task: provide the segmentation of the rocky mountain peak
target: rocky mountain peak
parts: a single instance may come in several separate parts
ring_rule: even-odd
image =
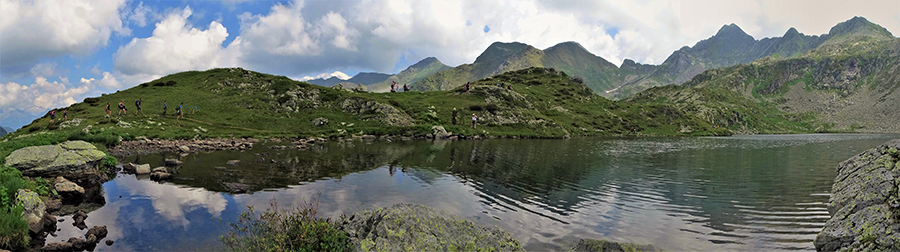
[[[752,42],[756,40],[751,36],[746,33],[739,27],[733,23],[728,25],[723,25],[715,35],[708,40],[712,41],[716,40],[727,41],[733,41],[748,42],[746,41]]]
[[[797,31],[794,27],[790,27],[782,37],[783,38],[789,40],[802,36],[802,34]]]
[[[476,59],[474,63],[485,62],[501,59],[505,58],[530,46],[526,44],[517,42],[503,43],[505,42],[494,42],[480,55]]]
[[[840,23],[831,28],[828,34],[831,38],[850,36],[866,36],[878,38],[895,38],[892,34],[883,27],[869,21],[863,17],[856,16],[846,21]]]
[[[426,57],[428,58],[423,59],[416,63],[410,66],[409,68],[424,68],[432,64],[438,63],[439,64],[444,64],[436,58],[434,57]]]

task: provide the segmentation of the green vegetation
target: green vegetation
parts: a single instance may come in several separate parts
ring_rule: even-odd
[[[699,118],[682,113],[665,104],[614,102],[596,95],[577,79],[552,69],[530,68],[476,81],[469,95],[461,90],[420,92],[376,93],[357,93],[296,82],[285,77],[257,73],[240,69],[214,69],[202,72],[194,71],[175,74],[119,92],[85,100],[69,107],[70,118],[81,119],[80,125],[69,122],[49,124],[49,118],[41,118],[20,130],[0,139],[0,157],[4,157],[14,150],[26,146],[53,144],[68,140],[84,140],[102,147],[113,146],[121,140],[132,140],[139,136],[164,139],[180,139],[229,137],[346,137],[364,135],[422,136],[432,132],[432,126],[441,125],[454,134],[489,137],[551,137],[605,135],[627,135],[632,127],[646,135],[728,135],[728,130],[716,130]],[[109,102],[114,109],[120,100],[125,100],[129,115],[118,118],[115,110],[109,119],[104,116],[105,103]],[[143,97],[143,114],[135,115],[133,101]],[[180,102],[185,102],[183,118],[175,119],[174,110]],[[480,117],[478,128],[474,129],[469,125],[472,112]],[[457,124],[453,125],[451,116],[454,108],[458,110]],[[168,101],[168,114],[162,115],[162,101]],[[322,117],[329,122],[318,126],[312,122]],[[507,90],[504,85],[511,85],[514,90]]]
[[[21,172],[14,168],[0,165],[0,249],[16,250],[22,248],[29,243],[28,224],[22,217],[23,206],[15,204],[16,193],[20,189],[26,189],[38,192],[44,192],[40,195],[46,195],[50,191],[46,189],[46,183],[41,183],[43,190],[37,190],[38,186],[34,182],[23,178]]]
[[[221,237],[222,242],[231,249],[235,251],[351,251],[351,245],[347,233],[341,230],[329,219],[317,218],[318,196],[312,201],[290,209],[279,209],[274,198],[271,202],[271,208],[257,215],[252,206],[248,206],[248,210],[240,215],[237,223],[230,223],[231,228],[226,235]]]

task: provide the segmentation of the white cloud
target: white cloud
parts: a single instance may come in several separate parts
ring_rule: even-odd
[[[153,10],[149,7],[143,5],[143,2],[140,2],[135,8],[126,14],[130,22],[140,27],[145,27],[149,19],[152,23],[152,20],[159,18]]]
[[[26,71],[40,59],[69,55],[76,55],[85,56],[94,52],[99,48],[107,45],[110,35],[114,32],[125,35],[129,34],[130,30],[122,25],[119,10],[124,4],[125,0],[97,1],[76,0],[68,1],[42,0],[28,1],[0,0],[0,35],[0,54],[4,58],[0,64],[6,74]]]
[[[37,64],[30,69],[30,73],[35,77],[40,76],[55,76],[56,74],[56,69],[57,63],[55,62],[49,62],[45,63],[41,63]]]
[[[38,76],[32,84],[26,86],[11,82],[4,84],[0,83],[0,90],[4,91],[0,96],[0,106],[20,109],[32,114],[39,114],[48,109],[68,106],[83,98],[88,92],[93,90],[93,85],[83,85],[72,87],[68,82],[68,78],[62,78],[58,81],[49,82],[46,78]]]
[[[315,79],[327,79],[333,77],[337,77],[338,79],[345,80],[349,79],[352,77],[344,73],[339,71],[335,71],[331,73],[323,73],[316,76],[306,76],[299,79],[297,80],[304,81]]]
[[[110,90],[114,90],[118,89],[122,87],[121,83],[117,80],[115,76],[109,72],[103,72],[102,75],[103,76],[99,81],[94,78],[87,79],[81,78],[80,82],[82,86],[98,86],[103,87]]]
[[[134,38],[126,45],[120,47],[114,56],[114,66],[116,71],[121,74],[133,84],[146,81],[172,73],[191,70],[203,70],[236,62],[236,59],[223,59],[223,56],[236,58],[238,56],[227,52],[221,45],[228,36],[227,30],[220,22],[212,21],[206,30],[200,30],[187,23],[187,18],[193,14],[191,8],[186,6],[183,10],[171,13],[164,19],[157,24],[151,37],[145,38]]]

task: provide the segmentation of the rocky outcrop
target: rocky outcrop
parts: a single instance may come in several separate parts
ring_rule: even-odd
[[[56,145],[34,146],[18,149],[7,156],[5,165],[19,169],[23,175],[33,177],[51,177],[64,176],[68,178],[78,177],[82,177],[87,174],[96,174],[98,170],[97,167],[106,156],[103,152],[98,150],[95,146],[83,141],[68,141]]]
[[[413,120],[410,116],[394,107],[389,105],[374,101],[357,98],[344,99],[340,104],[341,107],[345,112],[370,118],[392,126],[413,126]]]
[[[81,202],[84,196],[85,189],[75,183],[68,180],[61,176],[55,179],[54,184],[54,188],[63,201],[68,204],[76,204]]]
[[[360,251],[435,251],[476,250],[487,249],[503,251],[524,251],[517,240],[513,239],[509,233],[496,227],[484,227],[476,225],[470,221],[455,218],[421,205],[401,203],[393,206],[355,213],[350,216],[346,216],[337,221],[340,228],[348,233],[355,248]]]
[[[629,243],[619,243],[603,240],[585,239],[581,239],[575,247],[570,250],[573,252],[615,252],[648,251],[665,251],[650,245],[644,245]]]
[[[900,251],[900,196],[898,188],[900,184],[900,140],[893,140],[883,145],[866,151],[843,162],[838,165],[838,174],[833,185],[832,194],[827,210],[832,216],[814,241],[816,249],[820,251]]]

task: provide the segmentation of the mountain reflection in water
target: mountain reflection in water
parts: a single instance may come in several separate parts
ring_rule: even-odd
[[[837,163],[898,135],[828,135],[744,136],[721,138],[672,138],[533,140],[432,141],[325,143],[306,150],[271,150],[265,147],[283,143],[267,143],[245,152],[224,151],[186,155],[155,155],[127,157],[124,161],[161,166],[164,158],[179,158],[185,164],[174,172],[177,179],[159,184],[141,176],[123,174],[104,185],[108,205],[88,214],[87,225],[108,225],[114,246],[99,245],[97,250],[162,250],[207,249],[220,245],[217,239],[248,205],[264,210],[273,198],[282,206],[298,204],[321,191],[319,215],[325,217],[404,202],[422,204],[487,225],[495,225],[512,233],[528,250],[568,250],[580,237],[653,244],[667,250],[815,250],[811,242],[829,216],[826,207]],[[64,240],[84,233],[72,227],[69,217],[56,237],[47,241]],[[227,165],[228,160],[240,160],[239,165]]]

